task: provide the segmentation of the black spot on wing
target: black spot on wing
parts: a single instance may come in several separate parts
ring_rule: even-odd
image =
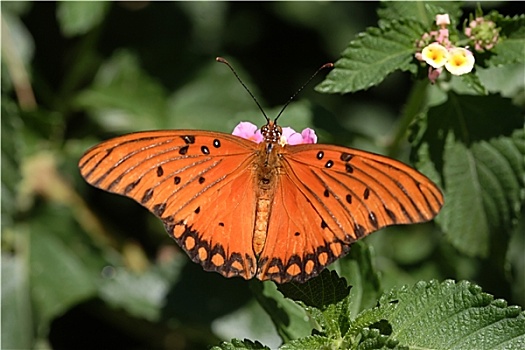
[[[379,227],[376,215],[375,214],[373,211],[370,211],[369,214],[369,219],[371,224],[377,229]]]
[[[145,191],[143,196],[141,200],[141,204],[146,204],[152,197],[154,193],[154,192],[153,188],[151,188]]]
[[[142,178],[138,178],[138,179],[131,183],[126,186],[124,190],[124,194],[127,194],[133,190],[140,182]]]
[[[153,212],[156,216],[161,217],[163,214],[166,208],[166,203],[161,203],[153,206]]]
[[[397,218],[394,212],[393,212],[385,206],[384,205],[384,209],[387,214],[392,221],[392,223],[396,223],[397,222]]]
[[[187,145],[192,144],[196,143],[195,142],[195,137],[191,135],[183,135],[185,136],[181,136],[181,137],[183,140]]]
[[[350,161],[353,157],[353,155],[343,152],[340,157],[341,160],[346,162]]]
[[[355,224],[354,228],[354,232],[356,236],[358,239],[363,237],[364,236],[366,232],[364,227],[363,226],[359,224]]]

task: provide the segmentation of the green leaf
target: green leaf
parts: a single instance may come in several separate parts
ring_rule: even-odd
[[[67,37],[70,37],[84,34],[91,30],[103,21],[112,3],[104,1],[80,1],[78,2],[61,2],[57,3],[57,19],[61,29],[62,34]]]
[[[58,240],[50,235],[40,232],[36,233],[32,232],[31,264],[33,267],[31,274],[31,281],[33,297],[37,314],[40,318],[40,323],[43,324],[55,317],[61,314],[71,306],[89,297],[94,296],[95,288],[92,277],[75,257],[68,252],[66,247]]]
[[[16,197],[17,187],[21,178],[20,169],[20,159],[24,146],[19,134],[22,130],[22,124],[18,113],[18,109],[15,103],[6,98],[2,98],[1,111],[2,109],[1,128],[1,191],[2,195],[1,208],[2,217],[1,224],[2,229],[13,224],[14,216],[16,212]]]
[[[346,278],[348,284],[352,286],[350,290],[348,310],[350,319],[354,318],[363,310],[375,306],[380,295],[381,289],[379,275],[372,261],[372,252],[370,247],[363,241],[358,241],[353,244],[347,257],[339,260],[338,270],[341,276]]]
[[[400,343],[410,348],[427,349],[474,349],[478,350],[489,349],[517,349],[525,347],[525,313],[518,307],[514,306],[508,307],[505,301],[500,299],[496,300],[490,295],[482,292],[481,288],[468,282],[455,283],[451,280],[440,283],[433,281],[428,283],[420,282],[410,288],[405,288],[385,294],[380,300],[378,309],[386,309],[385,316],[392,328],[391,337]]]
[[[279,292],[275,284],[271,282],[261,282],[253,279],[250,283],[250,288],[258,302],[270,317],[279,335],[285,342],[307,336],[311,333],[313,326],[305,310],[292,300],[285,298],[281,292]]]
[[[174,93],[170,98],[170,121],[171,127],[221,131],[231,133],[240,120],[253,122],[258,125],[264,123],[264,118],[251,98],[229,69],[223,64],[210,60],[209,64],[203,66],[193,80]],[[240,65],[234,61],[229,61],[255,96],[259,96],[256,88]],[[259,101],[263,106],[263,101]]]
[[[230,342],[224,342],[217,346],[212,347],[210,350],[244,350],[271,349],[256,341],[252,341],[247,339],[243,340],[234,339]]]
[[[167,94],[163,86],[148,75],[140,68],[137,56],[125,50],[119,50],[103,64],[95,77],[91,87],[79,93],[75,99],[75,106],[87,110],[106,130],[119,132],[163,128],[169,128],[165,125],[168,118],[168,111]]]
[[[507,233],[511,230],[520,212],[524,196],[525,151],[523,129],[523,116],[519,109],[511,104],[510,100],[493,95],[489,96],[463,96],[450,93],[447,101],[439,106],[431,108],[428,112],[428,125],[424,126],[419,140],[415,144],[415,149],[432,179],[442,186],[445,193],[445,204],[437,220],[453,245],[463,253],[474,256],[487,256],[491,247],[491,237],[496,237],[504,242],[509,238]]]
[[[317,277],[313,278],[302,284],[293,282],[280,285],[278,288],[285,296],[296,301],[302,301],[305,305],[314,307],[321,310],[325,310],[329,305],[337,303],[344,299],[349,293],[350,287],[348,287],[345,279],[338,276],[335,271],[330,271],[325,269]]]
[[[160,320],[161,313],[165,302],[165,297],[169,290],[172,281],[158,271],[158,269],[155,265],[153,268],[140,274],[131,272],[123,268],[118,268],[114,269],[111,278],[104,281],[100,287],[100,298],[112,306],[121,308],[131,315],[140,318],[152,321],[152,322]],[[179,263],[172,267],[175,272],[180,268]]]
[[[472,73],[470,74],[465,74],[461,76],[460,77],[461,81],[471,89],[471,90],[480,95],[487,95],[488,92],[477,74]],[[459,91],[455,90],[456,92],[460,93]]]
[[[420,1],[411,1],[407,2],[395,1],[386,1],[381,3],[381,7],[377,11],[381,21],[388,21],[410,19],[408,20],[418,21],[426,27],[428,32],[433,24],[435,24],[435,16],[438,14],[448,13],[452,21],[461,16],[461,2],[443,1],[434,1],[430,2]]]
[[[340,341],[333,340],[323,336],[317,335],[314,335],[295,340],[285,344],[278,349],[283,350],[293,350],[316,349],[339,349]]]
[[[499,41],[492,51],[494,54],[488,61],[489,65],[497,66],[515,63],[525,63],[525,15],[523,15],[512,17],[504,17],[493,12],[489,18],[495,22],[497,26],[501,28]]]
[[[492,93],[499,93],[504,97],[508,97],[512,98],[518,95],[520,91],[525,90],[525,66],[519,62],[514,64],[509,64],[499,67],[491,67],[484,69],[479,67],[476,69],[476,73],[479,77],[483,85]]]
[[[345,279],[339,277],[335,271],[331,271],[324,269],[317,277],[313,278],[302,284],[292,282],[285,284],[279,286],[279,290],[287,297],[292,299],[302,305],[312,318],[319,326],[326,336],[333,339],[337,339],[341,338],[341,334],[345,333],[348,327],[349,322],[348,315],[348,301],[347,297],[350,289],[347,284]]]
[[[28,277],[29,273],[29,267],[23,254],[10,254],[3,251],[1,258],[1,272],[2,280],[1,309],[2,318],[1,327],[1,347],[4,349],[28,349],[32,348],[33,338],[33,327],[31,311],[31,302],[30,298]],[[3,229],[3,235],[7,234]],[[17,231],[15,234],[21,233]]]
[[[76,253],[59,238],[66,232],[76,228],[72,223],[72,219],[64,214],[67,210],[56,208],[49,208],[50,210],[32,220],[29,227],[30,243],[30,253],[29,257],[31,294],[35,315],[39,325],[38,333],[45,333],[51,320],[60,315],[73,306],[86,299],[95,296],[96,292],[95,280],[97,276],[94,272],[89,270]]]
[[[352,41],[344,51],[341,58],[335,63],[335,67],[321,84],[316,87],[317,91],[325,93],[346,93],[362,90],[378,84],[388,75],[397,70],[416,72],[417,67],[413,55],[415,51],[415,40],[423,34],[424,30],[419,22],[406,20],[399,22],[394,22],[389,26],[381,28],[370,28]]]

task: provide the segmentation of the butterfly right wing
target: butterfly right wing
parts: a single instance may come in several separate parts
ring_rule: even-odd
[[[163,221],[168,232],[188,254],[192,260],[201,264],[205,270],[216,271],[227,277],[241,276],[247,279],[252,278],[256,271],[256,260],[252,247],[252,237],[255,218],[255,197],[253,167],[257,143],[224,133],[188,130],[142,132],[126,135],[106,141],[88,150],[78,163],[81,173],[88,183],[98,188],[132,198],[148,209]]]
[[[265,246],[261,254],[257,278],[270,279],[280,283],[291,281],[303,282],[316,275],[326,266],[348,252],[351,243],[383,227],[394,225],[426,222],[436,216],[443,204],[443,195],[435,184],[416,170],[396,160],[368,152],[338,146],[317,144],[286,146],[281,153],[281,174],[278,180]]]

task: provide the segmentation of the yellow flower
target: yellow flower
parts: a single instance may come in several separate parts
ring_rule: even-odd
[[[471,72],[474,66],[475,59],[472,53],[468,49],[458,47],[450,49],[449,53],[450,55],[447,62],[446,61],[445,67],[451,74],[456,75],[462,75]]]
[[[422,55],[422,59],[428,64],[434,68],[439,68],[446,64],[449,57],[449,53],[447,49],[443,46],[437,43],[432,43],[424,48],[421,53]]]

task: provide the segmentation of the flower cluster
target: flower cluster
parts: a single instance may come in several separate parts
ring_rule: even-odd
[[[314,130],[309,128],[304,129],[301,133],[296,132],[296,131],[289,127],[283,127],[281,139],[279,143],[282,145],[289,144],[289,145],[306,144],[312,144],[317,142],[317,137]],[[240,122],[235,128],[232,134],[246,139],[251,140],[257,143],[264,141],[263,136],[257,126],[249,122]]]
[[[423,34],[422,38],[417,43],[418,52],[415,55],[416,59],[426,62],[429,66],[428,78],[433,84],[443,71],[443,67],[453,75],[462,75],[471,72],[474,66],[475,60],[473,54],[468,49],[461,47],[457,47],[452,44],[449,37],[449,31],[447,27],[450,23],[450,18],[448,14],[438,14],[436,17],[436,23],[440,29]]]
[[[470,21],[469,25],[465,27],[464,32],[465,34],[473,43],[475,51],[480,52],[487,50],[491,50],[497,43],[499,39],[499,34],[500,28],[497,28],[495,23],[482,17],[478,17]]]

